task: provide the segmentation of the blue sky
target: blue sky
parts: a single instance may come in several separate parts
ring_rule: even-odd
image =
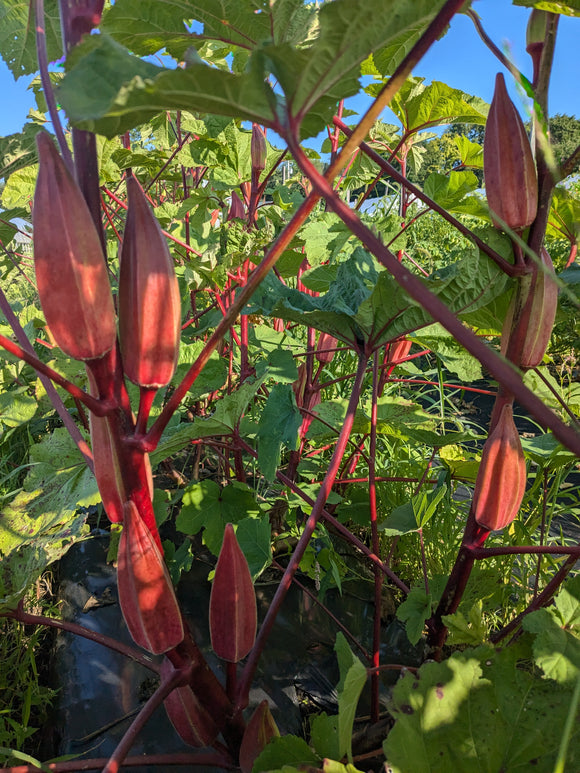
[[[415,70],[414,74],[425,77],[427,83],[433,80],[440,80],[455,88],[491,101],[495,75],[502,67],[480,40],[471,21],[466,16],[458,15],[453,20],[449,31],[445,37],[436,43]],[[580,20],[561,16],[556,49],[549,108],[550,114],[565,113],[580,117],[580,69],[579,62]],[[475,0],[473,7],[480,15],[486,31],[499,47],[510,52],[511,57],[525,74],[530,75],[530,60],[525,51],[525,32],[529,9],[512,6],[509,0]],[[34,106],[33,93],[26,89],[32,78],[22,78],[15,82],[8,68],[0,60],[0,90],[5,108],[0,113],[0,137],[20,131],[30,108]],[[511,96],[524,113],[525,107],[515,88],[510,83]],[[362,110],[367,106],[362,98],[355,102],[355,109]]]

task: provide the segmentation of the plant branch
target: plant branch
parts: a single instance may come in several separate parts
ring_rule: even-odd
[[[452,225],[467,238],[474,242],[477,247],[489,257],[509,276],[516,276],[527,272],[520,267],[510,264],[506,260],[466,226],[434,201],[414,185],[393,166],[383,158],[366,143],[361,143],[361,150],[385,172],[396,181],[405,186],[406,189]],[[352,134],[352,130],[343,122],[335,117],[334,122],[348,138]]]
[[[460,321],[450,309],[433,293],[428,289],[420,278],[413,274],[397,260],[396,256],[384,246],[380,240],[335,193],[325,178],[321,176],[305,155],[294,137],[290,133],[286,138],[297,163],[313,184],[314,188],[328,201],[331,208],[393,276],[405,291],[450,332],[452,336],[482,363],[496,379],[511,393],[517,395],[518,400],[542,424],[550,428],[558,439],[570,450],[580,456],[580,434],[573,428],[565,424],[523,383],[522,374],[510,363],[495,352]]]
[[[389,104],[392,98],[401,87],[414,68],[436,40],[441,37],[453,16],[459,11],[464,4],[462,0],[447,0],[421,37],[404,58],[371,105],[343,147],[340,153],[330,166],[325,176],[332,179],[344,168],[353,152],[357,149],[383,111]]]
[[[534,93],[532,85],[529,81],[502,52],[495,44],[487,34],[476,12],[469,8],[466,13],[473,23],[476,29],[478,34],[483,42],[491,52],[512,75],[518,83],[527,86],[526,91]]]
[[[52,404],[82,455],[89,469],[94,472],[93,455],[87,444],[48,375],[37,370],[40,379]],[[36,359],[33,347],[19,321],[12,309],[2,289],[0,287],[0,308],[14,332],[24,351]]]
[[[167,402],[163,410],[151,427],[145,437],[139,440],[146,451],[154,450],[158,443],[164,430],[173,414],[203,369],[214,350],[218,345],[264,278],[287,247],[296,233],[306,220],[319,198],[311,194],[300,206],[289,223],[276,240],[261,262],[251,274],[247,283],[236,296],[224,316],[208,339],[200,354]]]
[[[563,161],[560,167],[561,175],[562,179],[564,179],[568,176],[572,174],[575,168],[580,162],[580,145],[578,145],[569,157]]]
[[[108,414],[112,407],[108,402],[97,399],[88,394],[74,384],[40,361],[35,355],[30,353],[4,336],[0,334],[0,346],[15,356],[29,364],[39,373],[50,379],[67,391],[73,397],[85,404],[87,408],[98,416],[103,416]]]
[[[149,766],[201,766],[209,768],[230,769],[235,767],[231,760],[227,760],[217,752],[207,751],[187,752],[169,754],[156,754],[127,757],[123,764],[124,768],[133,767],[141,767],[145,764]],[[79,773],[86,771],[102,770],[107,763],[107,758],[86,758],[84,759],[65,762],[45,763],[43,769],[32,765],[20,765],[7,768],[0,768],[0,773],[43,773],[47,770],[53,773]]]
[[[353,534],[333,516],[325,510],[322,511],[322,519],[347,541],[355,547],[361,552],[391,580],[393,584],[406,594],[410,592],[409,587],[375,554],[359,539]],[[277,471],[276,474],[277,479],[310,506],[314,505],[315,501],[304,492],[296,483],[283,473]],[[240,438],[238,442],[242,445],[243,449],[255,458],[257,458],[257,452]],[[386,480],[398,481],[397,480],[405,481],[408,479],[388,478]],[[335,479],[335,483],[340,482]],[[376,480],[382,480],[380,477]]]
[[[75,177],[75,170],[72,155],[67,143],[60,120],[48,69],[48,61],[46,44],[44,0],[34,0],[34,8],[37,55],[42,86],[53,128],[60,148],[61,154],[70,174]]]
[[[358,640],[340,620],[319,600],[317,596],[302,583],[294,577],[292,582],[318,606],[324,611],[324,612],[353,644],[369,662],[372,660],[371,655]],[[271,564],[283,573],[286,569],[274,559]]]
[[[157,673],[159,671],[158,667],[148,656],[144,655],[134,648],[103,634],[94,631],[72,622],[59,620],[40,615],[27,613],[20,604],[16,609],[5,612],[3,616],[19,621],[26,625],[41,625],[58,629],[87,639],[108,648],[133,660],[148,669]]]
[[[120,769],[131,747],[134,743],[138,734],[150,718],[153,713],[163,701],[182,681],[182,675],[178,670],[174,670],[167,679],[163,679],[160,685],[146,702],[124,735],[103,769],[103,773],[117,773]]]
[[[344,422],[325,476],[301,536],[276,591],[257,635],[255,643],[248,657],[239,682],[236,710],[240,711],[247,706],[250,687],[260,657],[284,599],[319,521],[335,480],[344,454],[353,424],[365,374],[367,359],[361,353]]]
[[[228,313],[217,327],[199,356],[177,388],[143,441],[145,448],[151,450],[155,448],[167,423],[198,376],[201,370],[237,316],[268,272],[275,264],[282,252],[302,225],[320,198],[316,193],[311,193],[301,205],[289,223],[279,236],[260,264],[252,273],[247,284],[231,306]],[[330,182],[347,164],[352,153],[367,134],[370,127],[381,112],[411,73],[413,68],[429,49],[432,44],[444,31],[450,20],[463,4],[463,0],[448,0],[425,32],[397,68],[365,115],[357,128],[326,172],[324,178]]]
[[[574,546],[536,545],[520,546],[490,547],[489,548],[481,547],[471,548],[469,553],[477,560],[484,559],[491,556],[508,555],[542,555],[546,554],[575,556],[576,558],[580,557],[580,545]]]
[[[187,252],[195,255],[198,257],[202,257],[202,253],[196,250],[185,242],[166,231],[162,229],[162,232],[164,236],[186,250]],[[103,189],[106,194],[121,207],[127,211],[128,204],[119,198],[111,191],[105,187]]]
[[[497,632],[491,634],[490,639],[493,643],[497,643],[519,628],[522,620],[527,614],[550,604],[554,595],[566,577],[574,567],[578,559],[576,555],[571,555],[546,586],[542,592],[534,598],[527,608],[509,623]]]

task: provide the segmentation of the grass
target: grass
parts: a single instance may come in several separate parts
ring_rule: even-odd
[[[0,765],[4,766],[17,764],[22,758],[10,754],[8,750],[36,754],[42,741],[39,731],[45,721],[56,692],[46,685],[46,681],[51,635],[41,628],[32,629],[9,619],[0,619],[0,699]],[[40,580],[27,603],[43,614],[50,613],[52,605],[49,593],[49,582]]]

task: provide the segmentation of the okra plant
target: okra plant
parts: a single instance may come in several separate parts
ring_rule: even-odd
[[[530,81],[489,41],[475,12],[461,0],[336,0],[318,5],[295,0],[236,0],[188,2],[60,0],[58,9],[35,0],[30,16],[13,4],[14,30],[36,29],[36,53],[51,130],[34,125],[37,151],[29,149],[28,165],[39,160],[32,212],[35,281],[43,317],[35,350],[2,291],[0,301],[12,333],[0,337],[12,364],[32,366],[98,486],[97,500],[120,535],[116,560],[119,603],[135,649],[98,637],[98,641],[150,665],[160,681],[110,758],[90,763],[107,773],[121,769],[136,738],[161,702],[184,745],[200,748],[180,760],[248,772],[305,765],[330,771],[358,761],[352,746],[353,708],[369,678],[372,725],[380,723],[381,601],[386,582],[399,594],[399,615],[414,643],[424,636],[431,661],[399,680],[388,705],[394,726],[385,736],[380,758],[390,771],[471,770],[478,743],[490,771],[534,764],[541,771],[580,757],[579,733],[571,728],[577,705],[579,584],[572,574],[580,548],[548,537],[548,477],[579,454],[578,402],[568,404],[551,385],[549,349],[560,297],[576,309],[574,252],[560,277],[545,246],[547,232],[580,206],[559,178],[574,168],[572,159],[555,162],[548,135],[548,87],[559,14],[577,15],[572,3],[518,2],[529,7],[528,45],[533,73]],[[323,715],[312,720],[310,742],[280,735],[266,702],[247,710],[258,661],[298,571],[321,573],[313,539],[328,534],[349,544],[367,563],[375,612],[372,644],[362,664],[339,635],[337,645],[341,676],[338,723]],[[162,461],[177,475],[170,456],[193,446],[219,459],[217,480],[186,481],[175,525],[189,537],[204,528],[203,543],[217,558],[208,613],[212,649],[224,664],[225,684],[213,673],[179,605],[160,527],[155,468]],[[411,73],[457,12],[469,14],[501,66],[491,106],[438,82],[427,87]],[[479,602],[462,612],[470,577],[484,564],[512,567],[517,556],[538,562],[534,588],[521,586],[524,602],[508,620],[486,627]],[[476,389],[449,355],[451,349],[491,376],[494,406],[484,438],[446,420],[442,362],[466,390]],[[461,166],[418,187],[408,180],[422,132],[455,122],[485,125],[484,148],[460,141]],[[462,239],[461,256],[430,274],[410,252],[406,237],[434,212]],[[484,692],[494,718],[491,736],[469,737],[458,763],[452,723],[428,734],[434,696],[455,716],[465,698],[479,712]],[[68,489],[69,523],[50,519],[35,538],[54,561],[83,533],[80,496]],[[269,542],[281,534],[287,545],[280,582],[264,618],[258,622],[253,580],[273,560]],[[96,639],[88,630],[26,612],[17,579],[6,585],[1,614],[28,624],[54,625]],[[455,535],[446,547],[447,577],[429,578],[427,533],[437,540],[446,506]],[[344,100],[360,91],[359,74],[373,74],[371,107],[353,127],[345,123]],[[541,525],[525,514],[526,489],[537,487],[529,461],[545,460]],[[517,719],[526,742],[518,746],[508,734],[514,721],[500,689],[509,671],[513,700],[534,709]],[[532,143],[504,79],[515,78],[533,101]],[[391,185],[390,211],[374,223],[362,206],[379,182]],[[515,404],[526,409],[545,433],[537,446],[521,438],[514,419]],[[39,517],[19,493],[3,516],[5,530]],[[420,544],[419,584],[404,568],[400,545],[416,533]],[[330,162],[323,172],[303,142],[327,130]],[[413,475],[397,476],[396,461],[380,454],[390,441],[398,451],[408,442]],[[457,521],[450,489],[464,480],[472,484],[470,507]],[[432,385],[440,390],[439,422],[411,397]],[[550,690],[556,730],[548,746],[537,708]],[[23,541],[5,544],[0,549],[14,574]],[[61,55],[55,27],[63,33],[66,73],[50,72],[47,64]],[[332,552],[322,585],[341,581],[337,555]],[[557,656],[569,664],[564,675],[545,656],[558,635]],[[403,124],[400,131],[377,120],[388,105]],[[145,58],[162,50],[177,66],[158,65]],[[406,501],[389,506],[388,486],[398,486]],[[552,391],[539,391],[527,375],[540,372]],[[64,368],[52,367],[38,348],[47,345]],[[269,559],[257,566],[249,548],[257,543]],[[485,198],[481,193],[470,167],[484,170]],[[450,642],[481,646],[448,655]],[[462,699],[453,693],[453,679],[470,686]],[[362,493],[365,505],[351,517],[350,504]],[[3,197],[5,206],[18,179],[10,176]],[[439,363],[435,379],[425,374],[431,357]],[[492,646],[513,634],[517,642],[503,649]],[[278,151],[270,141],[274,132],[286,146]],[[291,182],[278,187],[275,179],[286,172]],[[565,237],[576,246],[574,224]],[[261,335],[266,355],[255,355]],[[358,203],[348,194],[363,187]]]

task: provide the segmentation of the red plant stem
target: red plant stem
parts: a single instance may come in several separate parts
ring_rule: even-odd
[[[578,555],[571,555],[546,586],[542,592],[532,600],[528,607],[509,623],[497,632],[491,634],[490,639],[493,643],[497,643],[513,632],[518,629],[523,618],[532,611],[548,606],[551,602],[555,593],[569,573],[574,567],[578,559]]]
[[[159,673],[159,667],[151,659],[134,648],[124,644],[108,636],[94,631],[72,622],[64,621],[25,612],[21,604],[16,609],[4,612],[2,616],[13,619],[27,625],[41,625],[58,629],[87,639],[110,649],[129,658],[150,670]]]
[[[473,558],[477,560],[484,559],[491,556],[506,555],[517,555],[521,554],[528,555],[544,555],[548,554],[559,555],[568,555],[576,558],[580,556],[580,544],[575,546],[538,545],[524,546],[484,547],[470,548],[470,552]]]
[[[461,545],[454,565],[435,612],[431,619],[427,621],[428,635],[427,640],[430,646],[434,648],[436,657],[441,658],[441,650],[447,636],[447,628],[443,622],[442,617],[456,611],[464,592],[469,579],[475,558],[474,549],[479,548],[483,543],[489,534],[488,530],[481,528],[476,522],[471,508],[470,510]]]
[[[97,416],[105,416],[113,407],[106,401],[100,400],[91,396],[38,359],[35,355],[30,353],[4,336],[0,334],[0,346],[9,352],[30,365],[39,373],[50,379],[63,388],[73,397],[77,399],[82,403]]]
[[[576,243],[572,243],[568,259],[566,264],[566,268],[570,267],[575,261],[576,259],[578,248]],[[580,148],[577,149],[580,151]]]
[[[492,391],[488,390],[465,386],[460,384],[442,383],[441,386],[458,390],[487,395],[495,397],[497,393]],[[390,378],[389,376],[388,383],[399,383],[418,384],[434,386],[439,386],[439,382],[429,381],[428,380],[416,379]],[[405,360],[412,359],[410,358],[405,358]]]
[[[85,460],[90,470],[94,472],[93,456],[91,451],[50,379],[47,374],[39,372],[39,378],[44,387],[51,402],[69,433]],[[6,318],[23,349],[36,359],[33,347],[19,321],[12,309],[2,289],[0,287],[0,309]]]
[[[140,387],[140,397],[138,413],[135,430],[135,434],[145,434],[147,430],[147,425],[152,405],[158,390],[156,388]]]
[[[540,545],[543,547],[546,533],[547,505],[548,501],[548,471],[544,468],[542,476],[542,513],[540,539]],[[537,596],[539,588],[540,575],[542,560],[542,554],[538,555],[536,571],[534,582],[534,589],[533,594],[534,598]]]
[[[178,647],[167,653],[167,657],[176,669],[188,668],[191,675],[189,683],[199,702],[213,718],[216,724],[220,729],[229,749],[234,750],[239,748],[244,730],[243,716],[233,714],[233,706],[226,693],[224,688],[211,669],[194,639],[185,619],[184,622],[185,638]]]
[[[309,416],[338,435],[339,433],[333,425],[321,418],[318,414],[301,407],[299,412],[304,416]],[[354,447],[353,454],[357,454],[357,458],[362,456],[367,463],[370,463],[367,455],[362,448],[362,443],[349,439],[348,443]]]
[[[518,83],[526,82],[530,86],[529,82],[508,58],[507,58],[486,33],[477,14],[471,8],[467,8],[466,14],[472,21],[481,39],[488,48],[506,69],[511,73]]]
[[[231,760],[216,752],[208,751],[192,752],[186,753],[143,755],[128,757],[124,760],[123,767],[141,767],[145,764],[149,766],[193,766],[197,765],[212,768],[220,768],[231,769],[236,767]],[[55,763],[45,763],[43,768],[55,773],[80,773],[84,771],[102,771],[103,766],[107,764],[107,758],[89,758],[87,759]],[[43,773],[42,769],[32,765],[20,765],[7,768],[0,768],[0,773]]]
[[[248,353],[248,343],[249,321],[247,315],[242,315],[240,318],[240,381],[242,383],[252,374],[252,370],[249,364]]]
[[[286,138],[294,157],[302,171],[307,174],[314,187],[330,204],[331,208],[391,274],[406,292],[450,332],[453,337],[481,362],[508,392],[517,396],[518,401],[544,426],[549,427],[561,443],[574,453],[580,456],[580,433],[560,420],[523,382],[522,374],[495,352],[460,321],[452,311],[413,274],[397,260],[396,256],[384,247],[379,238],[363,224],[350,207],[337,196],[325,178],[321,176],[303,152],[291,130]]]
[[[377,476],[373,479],[377,482],[406,482],[415,483],[420,482],[418,478],[405,477],[399,476]],[[335,482],[336,485],[342,484],[363,483],[367,483],[369,479],[368,477],[352,478],[344,478],[342,479],[338,478]],[[435,478],[424,483],[435,485],[438,482]]]
[[[101,195],[99,185],[100,181],[97,157],[96,135],[92,133],[73,128],[72,136],[75,158],[76,174],[79,186],[87,203],[101,243],[104,260],[107,253],[107,248],[101,213]]]
[[[226,667],[226,692],[232,703],[235,699],[235,695],[237,683],[237,663],[233,662],[226,661],[225,665]]]
[[[122,242],[122,238],[119,232],[115,226],[110,213],[110,207],[106,203],[103,196],[101,194],[101,205],[106,217],[107,221],[112,229],[120,245]]]
[[[545,34],[535,92],[533,120],[536,131],[536,160],[538,184],[538,208],[536,217],[530,228],[527,243],[531,250],[538,255],[544,242],[554,187],[557,181],[553,177],[540,143],[540,136],[544,131],[544,127],[540,125],[548,114],[548,88],[552,68],[559,17],[559,14],[548,12],[546,19]]]
[[[371,428],[369,442],[369,500],[372,550],[375,555],[380,555],[380,545],[378,527],[376,477],[376,452],[379,378],[378,357],[378,350],[373,353],[373,370],[371,416]],[[374,606],[373,629],[372,666],[377,669],[380,664],[381,616],[381,596],[383,575],[375,565],[374,570]],[[378,673],[376,670],[371,677],[371,703],[370,714],[372,723],[377,722],[380,714],[379,693],[380,682]]]
[[[46,44],[44,0],[34,0],[34,11],[37,57],[39,66],[41,82],[49,113],[63,159],[69,172],[74,176],[75,172],[74,164],[70,150],[66,141],[63,129],[58,114],[58,110],[48,69],[48,61]]]
[[[0,247],[6,256],[10,261],[14,267],[22,277],[30,286],[34,288],[35,286],[32,280],[30,279],[22,268],[20,264],[15,261],[14,256],[17,256],[23,258],[23,253],[18,253],[13,250],[8,250],[2,241],[0,239]],[[14,225],[10,223],[1,219],[0,218],[0,223],[3,223],[7,225],[11,226]],[[26,261],[22,260],[21,262],[23,263]]]
[[[399,670],[397,671],[405,670],[415,674],[418,672],[419,668],[401,664],[385,664],[380,666],[377,670],[378,672],[392,670]],[[369,673],[375,669],[366,669]]]
[[[372,659],[371,655],[341,621],[319,600],[317,596],[298,580],[294,577],[292,582],[318,606],[322,609],[325,613],[343,633],[359,650],[370,663]],[[274,559],[271,564],[282,572],[285,571],[284,567]]]
[[[401,87],[416,65],[427,52],[435,41],[440,38],[452,18],[462,7],[462,0],[447,0],[423,34],[395,70],[354,130],[335,163],[331,165],[332,178],[342,168],[354,150],[364,140],[370,129],[394,95]],[[292,122],[295,130],[299,128],[301,117],[299,114]],[[278,126],[279,133],[284,134],[284,127]]]
[[[427,349],[396,360],[390,360],[379,366],[382,371],[388,369],[390,373],[396,365],[412,360],[424,355],[431,353],[431,350]],[[319,390],[323,389],[353,377],[351,373],[320,384],[315,387]],[[439,386],[439,382],[435,382],[423,380],[399,379],[388,379],[393,382],[414,383]],[[452,384],[444,384],[444,386],[454,387],[459,389],[479,391],[462,385]]]
[[[325,510],[322,512],[322,519],[328,524],[347,541],[359,550],[375,565],[401,590],[406,594],[411,591],[388,566],[360,540],[333,516]],[[283,474],[277,472],[276,476],[280,481],[303,499],[309,505],[314,505],[314,501],[307,495],[292,481]]]
[[[247,706],[250,687],[260,657],[267,639],[271,631],[279,611],[319,520],[333,485],[350,436],[365,374],[367,358],[361,353],[344,422],[324,480],[320,487],[317,497],[307,521],[302,535],[292,555],[257,635],[255,643],[248,657],[239,682],[236,710],[240,711]]]
[[[118,773],[124,760],[142,728],[150,718],[152,714],[163,701],[176,687],[180,686],[182,679],[182,674],[177,670],[172,672],[168,678],[163,680],[159,686],[147,701],[127,730],[103,769],[103,773]]]
[[[185,144],[192,136],[191,132],[188,132],[181,138],[181,129],[179,128],[178,144],[175,150],[170,155],[158,172],[150,181],[144,189],[146,194],[150,189],[153,186]],[[187,188],[184,184],[184,198],[187,198]],[[182,170],[185,171],[185,169],[182,165]]]
[[[527,272],[520,268],[507,263],[505,259],[482,240],[467,227],[435,202],[409,181],[393,166],[383,158],[367,144],[363,142],[360,147],[368,157],[376,163],[387,174],[402,185],[415,196],[457,229],[461,233],[473,242],[480,250],[486,254],[509,276],[515,276]],[[339,119],[335,117],[334,122],[348,138],[353,134],[352,130]]]

